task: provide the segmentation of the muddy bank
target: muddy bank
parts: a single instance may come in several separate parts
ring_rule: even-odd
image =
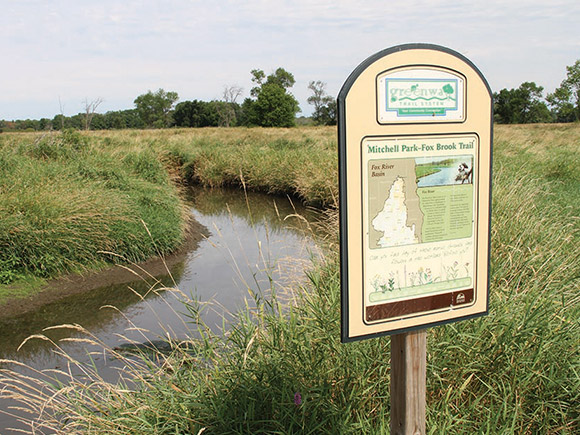
[[[168,274],[168,269],[182,261],[186,255],[196,249],[200,241],[209,235],[208,229],[196,221],[191,219],[189,223],[185,241],[178,250],[163,259],[158,257],[133,265],[114,266],[97,272],[88,272],[82,275],[74,274],[67,275],[56,279],[52,279],[42,286],[37,293],[21,298],[12,298],[0,303],[0,318],[9,318],[33,311],[44,305],[72,295],[88,292],[97,288],[110,285],[128,283],[145,276],[156,276]],[[154,279],[150,278],[153,284]]]

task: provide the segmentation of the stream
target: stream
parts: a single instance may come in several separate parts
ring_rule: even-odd
[[[315,240],[308,221],[315,219],[316,213],[287,198],[250,193],[246,195],[240,190],[218,189],[208,190],[197,188],[190,193],[192,217],[209,230],[209,236],[201,241],[196,249],[190,252],[164,276],[156,277],[161,283],[156,286],[176,287],[186,296],[208,305],[203,312],[203,321],[215,332],[219,333],[232,314],[245,306],[246,300],[252,305],[250,291],[268,293],[271,277],[278,288],[304,279],[304,269],[312,255],[318,255]],[[93,349],[85,343],[58,341],[66,338],[87,336],[69,329],[42,330],[51,326],[65,324],[80,324],[106,346],[115,347],[130,341],[141,342],[161,339],[169,333],[175,339],[184,339],[191,327],[186,307],[172,291],[151,292],[153,278],[149,277],[130,283],[111,285],[63,299],[43,306],[35,311],[12,318],[0,319],[0,359],[12,359],[23,363],[34,369],[66,369],[66,360],[54,352],[54,346],[46,340],[30,339],[17,351],[21,343],[32,334],[43,334],[55,342],[70,356],[81,362],[93,361],[101,376],[108,381],[117,380],[118,372],[110,358],[104,355],[87,355]],[[26,428],[13,417],[0,413],[0,434],[8,433],[7,428]],[[0,399],[0,410],[7,410],[12,403],[5,399]],[[13,368],[12,364],[0,363],[0,368]]]

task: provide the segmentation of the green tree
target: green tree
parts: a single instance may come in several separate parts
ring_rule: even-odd
[[[39,121],[39,129],[42,130],[50,130],[52,127],[51,122],[52,121],[46,118],[41,118]]]
[[[258,116],[255,105],[255,101],[250,98],[245,98],[241,106],[240,114],[238,120],[239,125],[248,126],[255,126],[259,125]]]
[[[545,103],[542,99],[543,87],[537,85],[533,82],[524,82],[516,89],[503,89],[498,93],[494,93],[494,118],[496,122],[508,124],[522,123],[552,122],[552,117],[550,111]]]
[[[556,116],[556,121],[561,122],[572,122],[580,120],[580,60],[577,60],[574,65],[567,66],[567,77],[562,81],[560,86],[551,94],[547,95],[547,100]]]
[[[122,111],[109,111],[104,114],[106,129],[124,129],[129,127],[126,121],[126,117],[123,115]]]
[[[258,121],[258,125],[265,127],[290,127],[295,125],[295,116],[298,111],[298,103],[292,95],[287,93],[285,89],[273,83],[270,84],[266,83],[263,86],[255,102],[255,109]]]
[[[314,121],[317,125],[336,125],[337,121],[336,116],[336,103],[335,99],[328,95],[325,89],[326,83],[319,81],[311,81],[308,86],[308,89],[313,93],[307,100],[308,103],[314,105],[314,111],[312,117]]]
[[[52,128],[56,130],[63,130],[71,128],[73,128],[73,122],[71,118],[62,114],[59,114],[55,115],[51,123],[52,123]]]
[[[110,111],[106,112],[103,116],[103,128],[108,129],[115,129],[138,128],[144,128],[145,126],[138,113],[136,109],[128,109],[126,110],[114,111]]]
[[[192,127],[196,128],[201,127],[218,126],[219,120],[219,114],[216,105],[222,102],[206,102],[198,100],[194,100],[190,101],[185,101],[177,104],[173,115],[174,125],[181,127]]]
[[[171,123],[171,112],[175,103],[179,98],[177,92],[167,91],[159,89],[154,93],[150,91],[137,97],[134,101],[136,109],[145,126],[152,128],[152,127],[159,128],[169,127]]]
[[[298,103],[294,96],[287,90],[295,84],[295,80],[293,75],[282,68],[278,68],[275,72],[267,76],[262,70],[255,69],[251,71],[252,77],[252,81],[257,85],[250,92],[251,96],[256,100],[246,99],[242,105],[242,111],[240,123],[244,125],[256,125],[266,127],[287,127],[294,126],[296,113],[300,110]]]

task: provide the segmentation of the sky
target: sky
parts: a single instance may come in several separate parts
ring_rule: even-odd
[[[566,68],[580,58],[580,0],[488,0],[484,1],[352,0],[296,0],[288,1],[258,0],[140,0],[0,0],[0,40],[2,44],[2,61],[0,65],[0,120],[51,118],[60,113],[70,116],[84,111],[84,103],[102,99],[98,112],[133,108],[136,96],[161,88],[179,93],[180,101],[221,99],[225,86],[241,86],[244,91],[239,102],[250,95],[252,69],[262,69],[268,74],[280,66],[292,73],[297,81],[291,91],[299,101],[302,115],[309,116],[314,108],[306,102],[309,95],[308,82],[315,80],[325,81],[327,93],[335,98],[347,77],[366,58],[381,50],[404,43],[430,43],[453,49],[471,60],[484,75],[494,92],[517,87],[523,82],[532,81],[552,93],[566,76]]]

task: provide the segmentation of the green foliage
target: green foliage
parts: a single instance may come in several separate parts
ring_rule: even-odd
[[[282,68],[278,68],[275,72],[266,77],[265,73],[261,70],[251,70],[252,80],[256,85],[250,92],[255,99],[246,99],[242,105],[241,124],[248,126],[254,125],[265,127],[290,127],[295,125],[295,118],[296,114],[300,109],[297,101],[293,95],[288,92],[288,89],[294,85],[295,81],[293,75]]]
[[[241,110],[240,105],[234,102],[216,101],[207,102],[196,100],[191,101],[186,101],[178,103],[173,114],[173,118],[174,126],[181,127],[211,127],[224,126],[228,127],[234,124]]]
[[[521,124],[530,123],[549,122],[553,121],[549,110],[545,103],[541,101],[542,97],[543,87],[537,85],[533,82],[526,82],[521,84],[519,88],[510,90],[506,89],[502,89],[499,93],[494,93],[494,120],[499,123],[508,124],[512,124],[516,123]]]
[[[291,127],[295,125],[295,116],[299,109],[297,100],[282,87],[272,83],[265,83],[262,87],[254,104],[257,125],[264,127]]]
[[[137,97],[134,102],[137,112],[146,126],[150,128],[154,127],[157,128],[169,127],[171,123],[170,113],[175,103],[179,98],[177,92],[167,91],[160,88],[154,93],[150,91]]]
[[[109,130],[111,129],[142,128],[146,126],[135,109],[128,109],[130,110],[110,111],[103,114],[95,113],[92,118],[91,127],[92,130]],[[84,118],[86,114],[79,113],[79,114],[69,117],[60,114],[55,116],[52,120],[45,119],[41,119],[34,130],[62,130],[74,128],[79,130],[84,128]],[[21,129],[17,124],[16,127],[17,130]]]
[[[307,87],[312,91],[312,95],[307,99],[308,103],[314,105],[314,111],[312,117],[316,125],[336,125],[337,121],[337,107],[335,99],[326,94],[325,88],[327,83],[320,81],[311,81]]]
[[[293,74],[280,67],[274,72],[266,77],[264,71],[257,69],[251,70],[252,78],[252,82],[256,83],[256,87],[252,88],[250,93],[253,97],[257,97],[261,91],[261,89],[265,84],[278,86],[286,90],[290,88],[295,84],[295,80]]]
[[[245,98],[241,106],[241,113],[239,119],[240,125],[245,126],[251,127],[259,125],[259,121],[258,116],[255,105],[255,100],[249,98]]]
[[[574,65],[567,66],[567,76],[562,82],[559,88],[556,89],[554,93],[548,95],[547,99],[556,114],[556,118],[558,122],[572,122],[580,120],[580,60],[577,60]]]
[[[197,100],[185,101],[177,104],[173,116],[174,125],[180,127],[199,127],[218,126],[217,112],[211,110],[210,103]]]
[[[174,250],[183,238],[182,206],[163,166],[151,151],[128,151],[120,158],[102,150],[89,137],[74,130],[66,130],[59,134],[51,134],[31,140],[23,138],[15,145],[9,139],[0,143],[0,280],[4,284],[26,276],[47,277],[98,267],[119,261],[120,256],[114,258],[103,255],[100,251],[112,252],[131,261],[139,261]]]

